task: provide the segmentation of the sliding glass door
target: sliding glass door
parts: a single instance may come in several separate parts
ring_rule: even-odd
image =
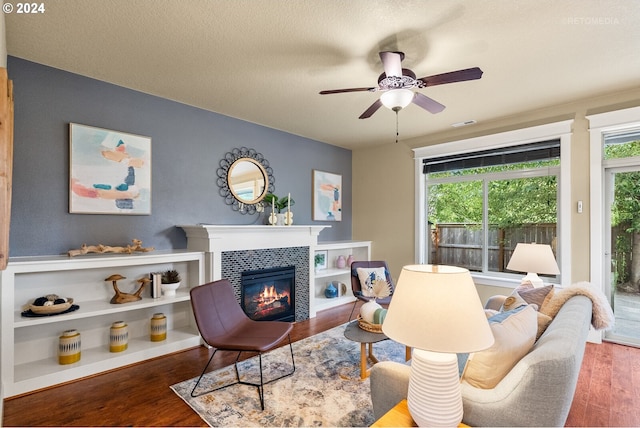
[[[615,317],[615,328],[605,333],[605,339],[611,341],[640,347],[640,165],[625,166],[605,168],[606,231],[607,233],[605,257],[606,275],[606,292],[614,311]]]

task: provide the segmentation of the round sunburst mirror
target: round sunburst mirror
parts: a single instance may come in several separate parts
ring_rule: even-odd
[[[241,214],[251,214],[262,211],[264,206],[262,202],[266,194],[272,192],[274,188],[273,172],[267,160],[259,153],[253,149],[242,147],[228,152],[220,162],[220,167],[217,172],[218,178],[217,183],[220,188],[219,193],[225,198],[225,202]]]

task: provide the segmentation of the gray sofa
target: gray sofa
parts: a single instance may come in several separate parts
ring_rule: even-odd
[[[584,296],[574,296],[565,303],[544,333],[536,342],[532,348],[493,389],[478,389],[465,383],[461,384],[464,410],[463,423],[472,426],[564,426],[571,406],[583,357],[592,316],[592,301]],[[378,419],[407,396],[410,366],[389,361],[378,363],[372,368],[370,378],[374,417]],[[487,308],[499,307],[504,297],[496,296],[488,301]]]

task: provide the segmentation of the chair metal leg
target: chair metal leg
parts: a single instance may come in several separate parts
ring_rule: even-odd
[[[236,382],[206,391],[198,394],[194,394],[195,391],[206,371],[216,353],[218,349],[215,349],[213,353],[209,359],[202,372],[195,384],[191,392],[191,396],[195,398],[223,388],[239,383],[239,376],[238,371],[236,365]],[[241,352],[238,352],[238,355],[236,359],[236,364],[239,357]]]
[[[354,304],[352,308],[352,310],[349,317],[348,321],[351,321],[351,316],[352,318],[353,313],[358,302],[357,298],[354,302]]]
[[[190,394],[191,394],[192,397],[197,397],[198,395],[194,395],[194,392],[199,384],[213,358],[215,355],[217,351],[217,349],[215,349],[213,353],[209,359],[203,370],[195,384]],[[205,394],[204,393],[202,394],[198,394],[201,395]]]
[[[244,381],[238,381],[239,384],[253,386],[257,387],[260,399],[261,405],[261,409],[264,410],[264,385],[266,385],[273,382],[284,378],[293,375],[295,371],[295,363],[290,335],[288,335],[288,339],[289,343],[291,356],[292,360],[292,371],[276,378],[270,380],[266,382],[264,382],[263,378],[262,361],[261,357],[263,353],[258,353],[259,360],[260,376],[260,384],[253,383]],[[236,368],[237,371],[237,365]]]
[[[233,385],[239,384],[253,386],[257,387],[260,399],[261,409],[264,410],[264,385],[284,378],[293,375],[295,371],[295,363],[291,339],[289,334],[288,336],[292,365],[292,371],[269,381],[264,382],[262,364],[262,353],[258,351],[260,375],[260,384],[240,380],[240,376],[238,366],[238,361],[242,351],[238,352],[234,365],[236,376],[236,382],[197,394],[194,393],[198,385],[205,373],[214,356],[218,349],[215,350],[202,372],[191,392],[191,397],[197,397]]]

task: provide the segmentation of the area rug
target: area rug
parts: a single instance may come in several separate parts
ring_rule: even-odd
[[[296,370],[294,375],[274,382],[265,386],[265,410],[261,411],[257,388],[244,385],[235,385],[194,398],[189,396],[197,377],[171,386],[172,390],[179,396],[210,426],[279,426],[326,426],[341,427],[370,426],[374,421],[370,393],[369,379],[360,380],[360,343],[350,341],[344,337],[345,324],[311,337],[293,343]],[[285,346],[263,355],[266,381],[291,370],[291,357],[289,347]],[[374,355],[381,361],[391,360],[404,363],[405,347],[389,339],[373,344]],[[232,365],[205,375],[197,391],[205,391],[235,381],[235,371]],[[239,363],[240,374],[243,380],[260,383],[257,356]]]

